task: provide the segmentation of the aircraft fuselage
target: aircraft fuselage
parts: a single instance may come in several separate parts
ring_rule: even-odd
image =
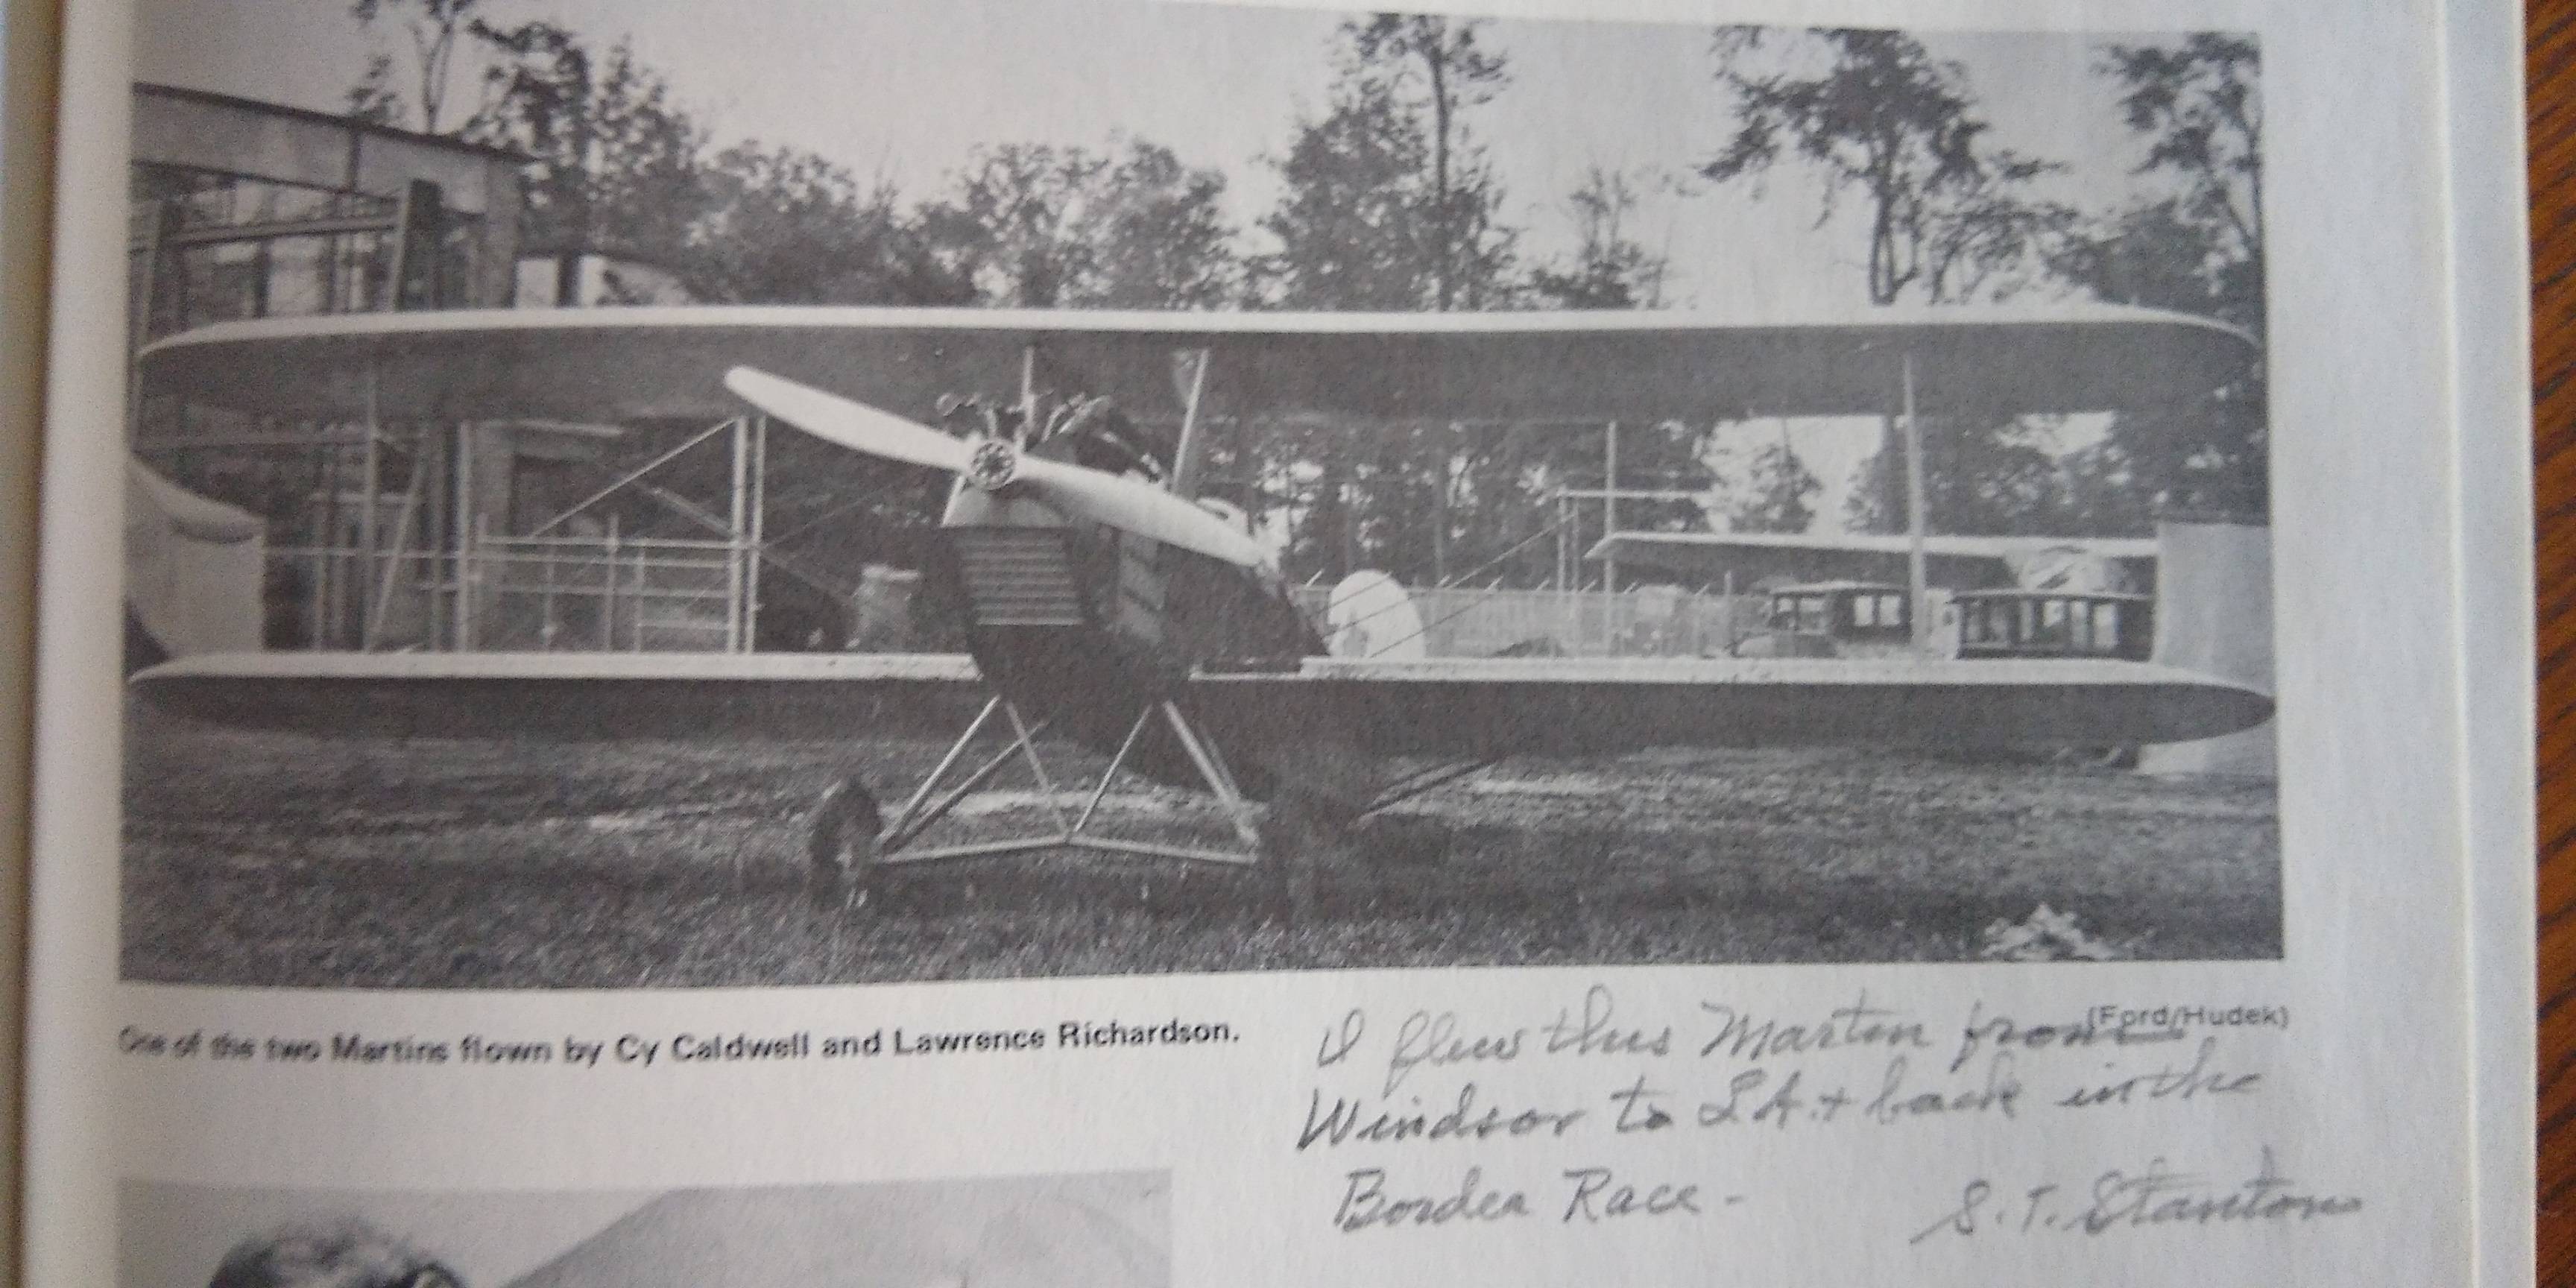
[[[1115,752],[1148,705],[1169,699],[1188,707],[1187,680],[1196,672],[1294,668],[1300,658],[1325,653],[1324,640],[1290,600],[1285,582],[1266,569],[1248,569],[1098,524],[1069,520],[1040,503],[959,483],[943,517],[944,542],[924,589],[949,598],[982,676],[1023,711],[1104,754]],[[1292,765],[1306,750],[1285,745],[1298,741],[1339,746],[1351,741],[1343,729],[1280,730],[1255,746],[1226,748],[1247,795],[1267,797],[1282,775],[1307,778]],[[1156,724],[1136,747],[1128,763],[1159,780],[1194,785],[1197,779],[1183,748]]]

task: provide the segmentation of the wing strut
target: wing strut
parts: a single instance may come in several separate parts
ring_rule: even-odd
[[[1386,788],[1374,798],[1361,813],[1371,814],[1482,772],[1502,762],[1503,757],[1442,763],[1421,771]]]

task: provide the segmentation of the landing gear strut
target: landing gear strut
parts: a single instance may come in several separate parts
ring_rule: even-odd
[[[991,697],[891,820],[884,818],[874,795],[856,777],[836,784],[820,797],[810,815],[808,848],[817,894],[852,910],[869,907],[887,870],[905,865],[1071,849],[1254,869],[1272,877],[1291,916],[1312,913],[1313,875],[1305,853],[1312,849],[1311,828],[1294,805],[1273,809],[1266,825],[1256,825],[1261,808],[1247,799],[1214,741],[1170,698],[1145,703],[1078,814],[1068,819],[1055,799],[1055,785],[1034,745],[1047,723],[1028,721],[1008,697]],[[1195,770],[1202,786],[1217,799],[1240,846],[1236,849],[1157,843],[1110,836],[1089,830],[1099,808],[1151,723],[1166,726]],[[1016,757],[1029,766],[1055,828],[996,840],[932,846],[914,843]],[[952,776],[988,727],[1008,731],[999,749],[951,783]]]

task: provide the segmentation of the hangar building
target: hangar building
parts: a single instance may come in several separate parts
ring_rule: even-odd
[[[655,454],[657,428],[514,420],[467,424],[321,423],[253,417],[156,394],[129,408],[128,600],[131,659],[238,649],[749,649],[758,590],[761,448],[752,427],[657,427],[702,438],[693,497],[641,483],[603,505],[628,457]],[[523,232],[522,155],[469,141],[191,89],[135,85],[128,280],[130,349],[206,324],[247,319],[443,309],[684,302],[686,292],[669,272],[575,247],[531,246]]]

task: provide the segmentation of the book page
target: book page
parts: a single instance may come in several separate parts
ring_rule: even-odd
[[[2527,1236],[2528,880],[2527,489],[2519,380],[2519,198],[2460,178],[2513,145],[2503,15],[2260,4],[1458,5],[1412,14],[1165,0],[687,6],[400,0],[309,8],[102,0],[68,14],[40,630],[28,1277],[129,1285],[1683,1280],[2407,1284],[2511,1279]]]

